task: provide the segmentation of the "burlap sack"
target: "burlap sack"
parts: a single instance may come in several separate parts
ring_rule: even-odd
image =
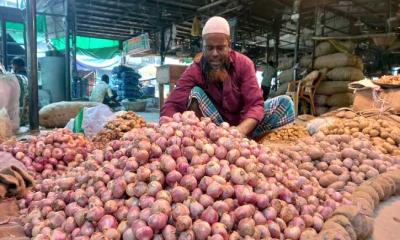
[[[312,60],[312,56],[310,55],[306,55],[304,56],[300,59],[299,64],[301,68],[310,68],[311,66]]]
[[[353,52],[356,46],[357,45],[353,42],[349,41],[325,41],[320,43],[316,46],[315,53],[315,57],[317,57],[334,53],[338,52],[351,53]]]
[[[343,93],[350,92],[350,91],[348,87],[349,82],[347,81],[322,81],[319,85],[316,91],[316,94],[325,95],[332,95],[338,93]]]
[[[293,77],[293,72],[294,74],[293,68],[291,68],[286,70],[285,70],[279,74],[278,79],[279,79],[279,83],[282,84],[287,83],[294,80]]]
[[[279,61],[277,69],[282,71],[285,70],[286,70],[293,67],[293,62],[294,64],[293,58],[283,57],[285,58],[280,58]]]
[[[56,102],[58,103],[53,103],[42,108],[39,112],[39,117],[40,125],[48,128],[63,127],[69,122],[71,118],[73,118],[85,107],[93,107],[101,105],[101,103],[93,102]]]
[[[271,92],[270,96],[269,96],[270,98],[282,95],[285,95],[287,91],[288,85],[290,83],[286,82],[288,83],[281,84],[278,88],[277,91]]]
[[[331,107],[346,107],[350,106],[353,102],[354,98],[354,94],[350,93],[339,93],[329,96],[326,100],[326,105],[330,106]]]
[[[364,74],[363,73],[360,69],[352,67],[337,67],[339,68],[335,68],[328,72],[327,75],[328,80],[335,81],[349,81],[351,82],[361,80],[364,78]]]
[[[360,90],[356,91],[353,106],[353,111],[357,111],[378,110],[382,108],[386,108],[389,107],[393,109],[395,113],[400,113],[400,89],[381,89],[377,95],[377,98],[374,98],[372,90],[368,89],[366,90]]]
[[[332,54],[321,56],[315,59],[314,66],[315,69],[320,69],[324,68],[333,69],[339,67],[351,66],[360,68],[360,58],[354,55],[343,53],[335,53],[333,54]]]
[[[315,96],[314,94],[314,104],[317,106],[324,106],[326,103],[326,101],[329,96],[325,95],[320,95],[316,94]]]

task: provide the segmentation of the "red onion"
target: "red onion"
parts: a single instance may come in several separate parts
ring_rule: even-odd
[[[192,226],[192,221],[191,217],[187,215],[185,215],[177,217],[175,224],[176,228],[179,232],[182,232],[187,230],[191,228]]]
[[[271,237],[276,238],[280,238],[281,232],[281,230],[278,224],[270,220],[269,220],[267,224],[269,232],[270,232]]]
[[[163,229],[162,234],[165,240],[175,240],[177,239],[176,235],[176,231],[175,227],[171,225],[168,225]]]
[[[99,220],[98,225],[98,227],[100,231],[103,231],[108,228],[117,228],[118,226],[117,220],[113,216],[109,215],[105,215]]]
[[[185,200],[189,197],[189,191],[185,188],[180,186],[176,186],[172,189],[171,194],[172,198],[174,202],[178,203],[179,202],[183,202]]]
[[[296,226],[292,227],[289,227],[284,230],[284,232],[285,238],[289,239],[298,240],[300,238],[301,232],[300,228]]]
[[[191,214],[190,213],[190,211],[188,207],[183,204],[179,203],[177,204],[176,204],[172,211],[172,217],[175,221],[179,216],[183,216]]]
[[[81,235],[90,237],[93,233],[94,232],[94,228],[92,224],[90,222],[86,221],[81,227],[80,229],[80,233]]]
[[[150,227],[156,232],[162,229],[167,225],[168,217],[166,214],[162,213],[154,213],[149,217],[147,221]]]
[[[206,222],[201,220],[197,220],[193,223],[193,227],[192,228],[195,235],[196,239],[201,240],[206,240],[211,233],[211,226]]]
[[[104,236],[107,238],[111,240],[119,240],[121,238],[121,234],[118,230],[110,228],[104,231]]]
[[[205,209],[201,215],[201,219],[209,223],[210,224],[212,224],[218,221],[218,213],[210,206]]]
[[[105,212],[103,208],[101,207],[94,207],[90,209],[89,209],[86,216],[86,219],[93,222],[94,221],[98,221],[104,216]]]
[[[170,172],[169,172],[166,177],[166,183],[171,186],[173,186],[182,179],[182,174],[179,172],[175,170],[174,170]]]
[[[149,227],[145,226],[136,230],[135,235],[137,239],[142,240],[151,240],[153,237],[153,230]]]
[[[255,232],[255,222],[253,219],[249,218],[245,218],[241,220],[240,220],[238,224],[238,230],[239,234],[243,237],[248,236],[253,236]]]
[[[191,202],[189,207],[192,218],[196,219],[200,217],[201,213],[204,211],[204,207],[198,202],[197,201],[193,201]]]

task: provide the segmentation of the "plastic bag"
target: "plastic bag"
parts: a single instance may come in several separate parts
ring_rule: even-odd
[[[323,128],[328,127],[336,122],[337,118],[333,117],[326,117],[324,118],[317,118],[310,121],[307,125],[307,129],[311,136],[312,135],[313,135]]]
[[[20,123],[20,118],[19,114],[20,110],[19,106],[20,90],[19,84],[18,80],[15,75],[9,74],[0,74],[0,107],[5,109],[9,119],[11,122],[12,130],[15,131],[19,129]]]
[[[108,106],[104,105],[94,107],[82,109],[75,118],[70,120],[67,124],[65,128],[72,130],[73,132],[77,132],[84,133],[84,135],[90,139],[92,139],[97,133],[103,129],[105,124],[109,121],[116,117],[115,115]]]
[[[5,108],[1,108],[0,111],[0,141],[3,140],[7,139],[12,136],[13,131],[12,123]]]

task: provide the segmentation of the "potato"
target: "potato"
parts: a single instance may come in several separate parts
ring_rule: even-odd
[[[323,174],[319,180],[320,185],[323,187],[327,187],[333,183],[338,181],[338,176],[337,176],[332,173],[326,173],[324,174]]]
[[[368,179],[375,177],[379,175],[379,171],[374,168],[371,167],[370,170],[369,169],[366,173],[367,180]]]
[[[353,240],[347,232],[345,228],[338,224],[333,222],[331,222],[322,230],[321,231],[315,239],[316,240]]]
[[[350,174],[348,170],[347,169],[344,171],[343,172],[339,177],[339,180],[345,182],[347,182],[350,178]]]
[[[370,179],[372,180],[369,180],[363,183],[361,186],[370,186],[376,191],[379,196],[379,200],[382,201],[384,199],[385,195],[385,193],[381,185],[381,184],[378,183],[373,180],[375,179]]]
[[[352,226],[350,221],[345,216],[341,215],[336,215],[329,219],[328,220],[325,224],[324,227],[326,224],[328,228],[330,224],[331,226],[330,222],[334,222],[334,223],[338,224],[344,228],[349,235],[352,240],[357,240],[357,236]]]
[[[363,181],[363,180],[360,175],[359,175],[355,172],[350,172],[350,176],[352,181],[357,184],[361,184]]]
[[[319,162],[316,166],[318,170],[324,171],[328,169],[329,165],[325,162]]]
[[[365,199],[367,201],[368,205],[367,204],[368,208],[366,208],[372,212],[370,213],[372,213],[375,207],[375,202],[373,198],[367,193],[362,191],[360,191],[356,189],[356,191],[352,193],[351,199],[359,199],[357,198]]]
[[[334,211],[333,216],[342,215],[344,216],[350,221],[357,236],[357,239],[365,239],[371,235],[372,231],[372,218],[367,215],[363,213],[361,208],[353,205],[343,205],[339,207]]]
[[[341,151],[341,155],[343,159],[348,158],[350,158],[354,160],[359,158],[359,152],[351,148],[346,148]]]
[[[382,176],[386,176],[390,178],[395,182],[396,186],[396,193],[399,194],[400,192],[400,171],[389,171],[391,172],[387,172],[383,174],[382,175]]]
[[[374,202],[375,207],[376,206],[378,205],[380,200],[377,191],[371,186],[365,185],[363,185],[359,187],[355,190],[358,192],[360,191],[366,193],[371,197]]]
[[[299,174],[304,177],[308,179],[312,176],[312,173],[311,172],[304,169],[299,169]]]
[[[359,170],[362,172],[366,173],[367,172],[371,169],[371,166],[364,164],[363,164],[359,166]]]
[[[333,173],[337,175],[341,175],[342,174],[344,170],[341,166],[335,165],[330,165],[328,168],[329,170],[333,172]]]
[[[358,207],[364,212],[362,213],[367,213],[371,215],[373,214],[374,210],[374,206],[371,205],[371,202],[370,202],[364,198],[358,197],[353,197],[349,199],[351,200],[353,205]]]
[[[387,176],[379,176],[378,179],[379,182],[382,182],[382,179],[386,181],[386,184],[388,184],[390,190],[389,191],[386,197],[387,198],[389,198],[396,193],[397,185],[396,187],[396,182],[394,180]]]
[[[299,169],[303,169],[309,171],[315,170],[314,169],[314,164],[310,162],[305,162],[301,164],[298,166]]]
[[[331,188],[337,190],[335,191],[339,191],[342,190],[345,186],[346,185],[344,181],[339,181],[335,182],[329,185],[328,188]]]

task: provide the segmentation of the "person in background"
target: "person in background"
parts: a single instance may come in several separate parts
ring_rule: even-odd
[[[29,99],[28,80],[25,62],[22,58],[16,57],[12,60],[12,70],[13,72],[16,76],[18,80],[20,89],[20,99],[19,103],[20,107],[20,125],[26,125],[28,122],[29,118],[28,113],[29,115],[29,103],[28,105]]]
[[[22,58],[16,57],[12,60],[12,69],[14,74],[20,75],[27,76],[27,73],[26,69],[25,62]]]
[[[262,78],[261,86],[263,93],[263,99],[266,100],[267,100],[271,89],[272,81],[276,74],[276,69],[274,68],[274,64],[272,61],[268,61],[267,65],[266,65],[264,70],[262,74],[263,80]]]
[[[195,112],[198,117],[208,117],[218,125],[224,122],[236,127],[243,136],[259,137],[271,130],[295,121],[295,116],[293,103],[289,96],[280,96],[264,102],[262,92],[257,80],[253,62],[247,57],[240,53],[230,49],[230,28],[228,22],[223,17],[212,17],[206,23],[202,31],[203,45],[202,56],[194,61],[181,76],[165,104],[161,107],[160,116],[171,117],[176,113],[189,110]]]
[[[96,84],[89,98],[89,101],[94,102],[98,102],[102,103],[107,104],[107,99],[113,97],[113,94],[111,89],[109,85],[109,76],[105,74],[103,76],[102,74],[101,80],[100,82]]]

